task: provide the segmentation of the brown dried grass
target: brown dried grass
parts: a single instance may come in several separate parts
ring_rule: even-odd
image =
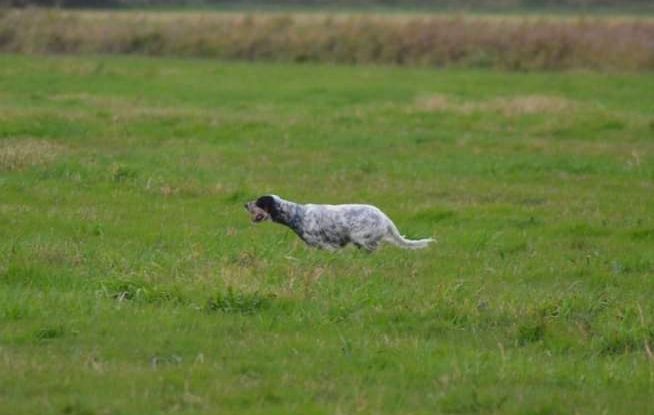
[[[0,171],[13,171],[46,164],[55,159],[63,150],[61,146],[43,140],[29,139],[13,140],[8,140],[0,141]]]
[[[445,95],[437,95],[417,98],[414,107],[417,111],[438,112],[453,112],[467,114],[478,112],[492,112],[499,113],[507,117],[510,117],[542,113],[560,113],[573,111],[579,108],[580,104],[572,100],[561,97],[542,95],[525,95],[509,97],[502,97],[486,101],[476,101],[472,102],[455,100]]]
[[[574,68],[636,70],[654,69],[654,21],[650,19],[597,18],[467,17],[463,15],[418,16],[344,15],[328,15],[264,14],[252,15],[221,13],[102,13],[26,10],[12,10],[0,15],[0,51],[24,53],[128,53],[154,55],[211,57],[246,60],[270,60],[299,62],[368,63],[433,66],[489,67],[516,70],[557,70]]]

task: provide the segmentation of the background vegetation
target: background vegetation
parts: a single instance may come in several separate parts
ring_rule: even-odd
[[[5,4],[24,7],[29,6],[92,7],[118,7],[122,8],[139,7],[205,7],[209,6],[218,7],[269,7],[315,8],[332,7],[349,9],[364,8],[382,8],[399,9],[416,8],[437,10],[442,9],[505,10],[526,10],[535,9],[596,11],[597,10],[652,10],[651,1],[647,0],[244,0],[69,0],[2,0]]]
[[[203,57],[239,60],[411,65],[438,67],[448,66],[529,70],[594,69],[613,70],[654,70],[654,19],[620,18],[492,17],[444,15],[440,16],[323,14],[164,13],[84,12],[29,10],[11,10],[0,14],[0,51],[16,53],[108,53]]]
[[[243,63],[127,57],[1,57],[0,65],[0,414],[274,413],[588,413],[634,414],[654,412],[654,284],[654,184],[654,78],[651,74],[535,73]],[[272,224],[251,226],[241,203],[266,191],[310,202],[372,202],[383,208],[410,237],[436,236],[440,243],[424,251],[408,252],[388,247],[371,256],[353,249],[334,254],[308,249],[288,230]]]

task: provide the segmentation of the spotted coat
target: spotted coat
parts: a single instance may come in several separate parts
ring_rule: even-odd
[[[323,204],[300,204],[285,200],[275,195],[266,195],[244,205],[255,223],[268,219],[286,226],[293,230],[304,242],[313,247],[332,250],[344,247],[349,243],[372,253],[384,241],[403,248],[412,249],[426,248],[433,239],[410,240],[406,239],[401,235],[392,221],[379,209],[373,205],[359,204],[327,205]]]

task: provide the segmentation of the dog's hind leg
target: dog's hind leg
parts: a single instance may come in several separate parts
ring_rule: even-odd
[[[379,246],[379,241],[375,241],[367,240],[368,241],[354,242],[352,243],[359,249],[364,250],[369,253],[371,253],[375,251]]]

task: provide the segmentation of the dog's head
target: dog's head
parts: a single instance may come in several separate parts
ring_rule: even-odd
[[[251,201],[243,205],[250,215],[250,218],[253,223],[259,223],[276,216],[278,211],[276,197],[271,195],[267,195],[258,198],[256,201]]]

